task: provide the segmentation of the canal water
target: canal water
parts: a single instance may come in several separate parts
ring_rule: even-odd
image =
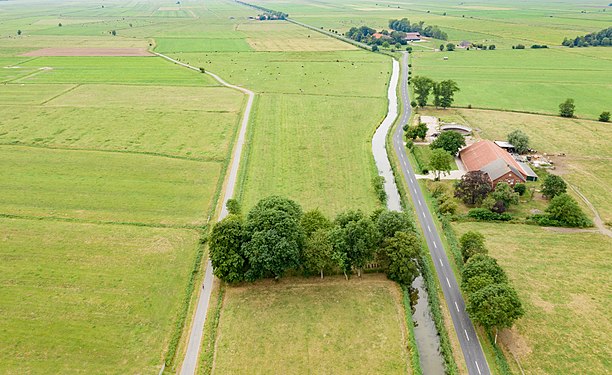
[[[411,287],[411,298],[412,316],[415,326],[414,332],[422,370],[424,375],[433,375],[444,374],[444,364],[440,349],[439,337],[429,309],[428,296],[422,276],[418,276],[414,281]],[[386,137],[398,115],[397,87],[400,73],[399,62],[394,59],[392,73],[388,89],[389,102],[387,115],[374,134],[372,141],[372,149],[379,175],[384,177],[385,181],[384,186],[387,196],[387,208],[392,211],[402,211],[400,197],[388,156],[386,146]]]

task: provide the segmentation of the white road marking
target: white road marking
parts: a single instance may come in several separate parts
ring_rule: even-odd
[[[470,341],[469,338],[467,331],[464,329],[465,334],[468,341]]]
[[[431,229],[429,225],[427,225],[428,231],[431,232]]]
[[[444,266],[441,259],[439,257],[439,262],[442,267]]]
[[[459,312],[460,311],[458,305],[456,301],[454,303],[456,307],[456,310]]]
[[[436,242],[433,242],[434,246],[434,248],[437,248],[437,246]]]
[[[446,280],[449,287],[450,289],[451,286],[448,278],[446,276]]]
[[[420,200],[418,202],[419,206],[422,206],[422,204]]]
[[[481,370],[480,369],[477,361],[475,361],[476,366],[479,374],[481,374]]]

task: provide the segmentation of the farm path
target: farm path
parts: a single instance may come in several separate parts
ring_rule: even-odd
[[[182,375],[193,375],[197,367],[203,332],[204,324],[207,317],[207,312],[211,295],[213,282],[213,268],[209,259],[206,263],[205,276],[203,282],[191,328],[187,349],[180,373]],[[247,89],[234,85],[228,83],[214,73],[206,71],[205,73],[211,76],[221,84],[226,87],[240,91],[248,96],[247,102],[242,119],[237,141],[233,150],[229,174],[224,186],[222,205],[221,211],[218,217],[218,222],[229,214],[226,207],[226,202],[233,197],[238,176],[238,171],[243,148],[245,141],[247,128],[249,121],[255,95],[253,92]],[[158,56],[183,67],[200,72],[200,68],[195,67],[181,62],[159,53],[153,52]]]
[[[473,324],[466,310],[465,302],[459,289],[459,285],[452,270],[439,233],[413,169],[406,153],[406,148],[404,144],[402,124],[407,124],[411,113],[410,100],[407,81],[408,73],[408,54],[404,53],[401,61],[403,70],[400,89],[403,108],[399,123],[393,136],[393,148],[399,159],[402,175],[408,185],[409,194],[411,198],[430,253],[439,282],[442,289],[465,360],[469,375],[487,375],[491,373]]]
[[[578,188],[570,184],[569,185],[581,198],[589,208],[592,212],[594,216],[593,221],[595,225],[600,233],[607,236],[612,237],[612,230],[606,227],[605,223],[604,223],[599,214],[595,208],[592,204],[578,189]]]

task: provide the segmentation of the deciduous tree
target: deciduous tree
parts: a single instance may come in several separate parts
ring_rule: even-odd
[[[550,219],[555,220],[565,226],[572,227],[587,227],[592,225],[592,221],[587,217],[574,199],[566,193],[563,193],[556,196],[551,200],[549,205],[546,209],[546,211],[549,215]]]
[[[322,279],[324,275],[324,271],[333,268],[335,264],[330,232],[330,228],[325,228],[323,229],[318,229],[311,233],[305,242],[303,254],[303,267],[307,274],[321,273],[319,274]]]
[[[466,262],[473,256],[477,254],[487,254],[487,250],[485,246],[485,237],[481,233],[473,231],[469,231],[461,236],[460,241],[460,247],[464,263]]]
[[[551,174],[547,175],[543,182],[541,191],[543,195],[551,199],[558,195],[566,192],[567,186],[564,180],[559,176]]]
[[[568,98],[568,99],[559,105],[559,115],[562,117],[566,117],[570,118],[574,116],[575,108],[574,100],[570,98]]]
[[[445,150],[452,155],[456,155],[460,148],[466,144],[464,137],[460,134],[456,132],[452,131],[444,131],[431,143],[430,148],[433,149],[440,148]]]
[[[492,189],[491,181],[488,175],[481,171],[470,171],[465,174],[455,188],[455,197],[462,199],[465,204],[474,205],[481,203],[485,199]]]
[[[428,98],[433,86],[433,81],[429,78],[421,76],[416,76],[412,81],[413,86],[416,97],[416,101],[420,107],[425,107],[427,104]]]
[[[454,101],[454,94],[460,90],[456,82],[452,80],[444,80],[439,83],[439,90],[440,94],[439,105],[443,108],[447,108],[451,106]]]
[[[367,264],[373,257],[378,243],[379,235],[376,228],[371,220],[360,211],[348,211],[338,215],[334,222],[335,225],[331,232],[331,238],[333,246],[335,252],[342,254],[338,258],[342,259],[343,270],[346,276],[355,267],[358,272],[358,276],[361,276],[361,268]]]
[[[410,233],[398,231],[391,237],[385,239],[379,252],[379,261],[386,273],[388,278],[403,285],[410,286],[419,273],[417,263],[420,246],[418,239],[414,233]]]
[[[489,196],[497,202],[502,201],[505,208],[518,204],[519,200],[519,195],[508,183],[504,182],[499,182],[496,186],[495,190]]]
[[[248,268],[242,247],[245,238],[243,228],[242,217],[230,214],[221,221],[215,224],[210,235],[209,246],[210,257],[213,268],[213,273],[222,280],[231,283],[242,281]]]
[[[509,143],[511,143],[519,154],[525,154],[529,149],[529,138],[527,134],[522,131],[517,129],[508,134],[507,138]]]
[[[505,284],[493,284],[485,287],[471,294],[467,307],[467,311],[472,319],[480,324],[488,330],[492,328],[500,329],[501,328],[510,328],[516,320],[524,315],[524,309],[516,291],[510,285]],[[495,336],[497,339],[497,331]]]
[[[434,173],[434,177],[437,182],[440,178],[441,173],[445,174],[449,173],[451,169],[451,165],[452,157],[445,149],[437,148],[432,150],[429,163],[429,167]]]

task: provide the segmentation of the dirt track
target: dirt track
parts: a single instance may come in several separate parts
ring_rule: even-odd
[[[106,56],[121,56],[125,57],[140,56],[154,56],[145,48],[43,48],[22,54],[22,56],[42,57],[43,56],[97,56],[101,57]]]

